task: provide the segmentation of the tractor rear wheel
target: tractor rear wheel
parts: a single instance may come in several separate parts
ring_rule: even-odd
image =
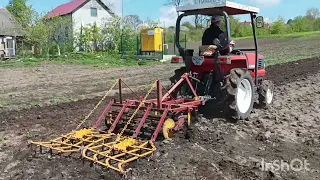
[[[169,88],[169,89],[175,85],[181,78],[181,77],[185,72],[186,74],[186,67],[182,67],[178,69],[177,68],[174,72],[174,75],[169,79],[171,83],[170,87]],[[172,98],[176,98],[183,95],[186,95],[188,89],[187,84],[188,83],[184,82],[179,86],[177,87],[175,91],[170,94],[174,97]]]
[[[273,82],[268,80],[264,80],[261,85],[258,89],[259,99],[259,107],[268,108],[271,106],[274,100],[274,86]]]
[[[249,71],[242,69],[236,68],[238,69],[232,69],[226,80],[226,82],[224,88],[226,90],[227,94],[227,102],[229,114],[233,119],[238,120],[242,120],[247,119],[252,111],[254,102],[254,87],[253,80],[251,76]]]

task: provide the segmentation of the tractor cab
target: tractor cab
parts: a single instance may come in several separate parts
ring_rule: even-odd
[[[262,28],[264,25],[264,20],[262,16],[256,16],[259,12],[258,8],[253,7],[240,4],[224,0],[194,5],[188,5],[177,7],[177,11],[182,13],[178,18],[176,22],[176,47],[178,48],[180,56],[173,57],[171,63],[184,62],[188,71],[192,71],[194,73],[199,74],[212,71],[220,71],[220,75],[224,76],[228,74],[233,67],[252,69],[253,73],[253,77],[263,77],[265,74],[264,70],[258,70],[263,68],[263,56],[258,54],[258,45],[257,41],[256,28]],[[212,41],[212,44],[200,45],[198,49],[184,49],[180,44],[180,26],[181,20],[186,16],[201,15],[210,17],[213,16],[219,16],[223,17],[225,27],[226,31],[217,38]],[[231,15],[246,15],[246,14],[250,16],[254,42],[254,49],[236,49],[236,42],[235,45],[231,39],[229,17]]]

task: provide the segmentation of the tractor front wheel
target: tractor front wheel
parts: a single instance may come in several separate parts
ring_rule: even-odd
[[[249,71],[242,69],[237,68],[232,70],[231,71],[226,80],[226,82],[224,88],[226,90],[228,98],[228,106],[229,114],[233,119],[238,120],[242,120],[247,119],[252,111],[254,102],[254,87],[253,80],[251,76]]]
[[[274,86],[273,82],[268,80],[264,80],[261,85],[258,89],[259,97],[259,107],[268,108],[271,106],[274,100]]]

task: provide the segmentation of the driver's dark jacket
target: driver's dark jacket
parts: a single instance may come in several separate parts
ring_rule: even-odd
[[[214,24],[211,24],[209,28],[205,30],[205,31],[202,37],[202,45],[213,45],[213,42],[215,38],[218,38],[221,33],[225,33],[216,25]]]
[[[215,44],[213,42],[215,38],[219,38],[219,35],[223,33],[224,33],[217,25],[213,24],[211,24],[211,26],[207,29],[205,31],[202,38],[202,45],[211,45]],[[223,55],[227,55],[228,53],[228,49],[222,49],[224,50],[220,50],[220,54]]]

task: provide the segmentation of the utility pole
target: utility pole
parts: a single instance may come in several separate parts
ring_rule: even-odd
[[[123,54],[124,56],[123,41],[123,36],[124,22],[124,14],[123,16],[124,11],[124,7],[123,0],[121,0],[121,59],[125,58],[124,57]]]

